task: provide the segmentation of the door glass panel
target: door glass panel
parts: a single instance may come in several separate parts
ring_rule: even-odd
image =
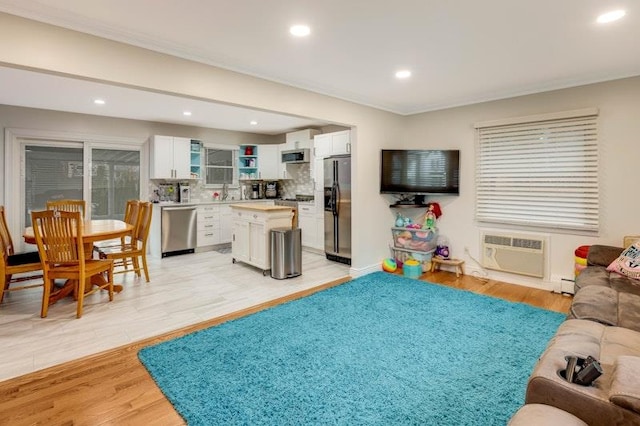
[[[25,145],[25,210],[25,226],[31,226],[30,211],[45,210],[47,200],[64,199],[83,199],[83,148],[66,148],[50,146]]]
[[[91,192],[92,219],[114,219],[123,220],[126,203],[129,199],[140,199],[140,151],[104,149],[92,149]]]

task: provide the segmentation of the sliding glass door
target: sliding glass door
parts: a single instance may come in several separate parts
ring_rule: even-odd
[[[91,149],[91,203],[92,219],[123,219],[127,200],[140,198],[140,151],[108,149]]]

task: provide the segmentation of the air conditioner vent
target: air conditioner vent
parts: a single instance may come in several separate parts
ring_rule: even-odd
[[[515,247],[534,249],[538,250],[542,250],[542,240],[538,240],[518,238],[514,238],[512,241],[512,246]]]
[[[484,238],[484,240],[485,244],[489,244],[507,246],[511,246],[511,237],[506,237],[494,235],[486,234]]]

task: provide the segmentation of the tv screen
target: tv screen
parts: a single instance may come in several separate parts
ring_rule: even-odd
[[[415,194],[419,195],[436,194],[459,194],[459,150],[381,150],[380,193],[395,194]]]

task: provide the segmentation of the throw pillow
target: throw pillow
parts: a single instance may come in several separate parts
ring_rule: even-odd
[[[640,280],[640,241],[633,244],[623,251],[620,256],[607,267],[607,271],[615,272],[633,279]]]

